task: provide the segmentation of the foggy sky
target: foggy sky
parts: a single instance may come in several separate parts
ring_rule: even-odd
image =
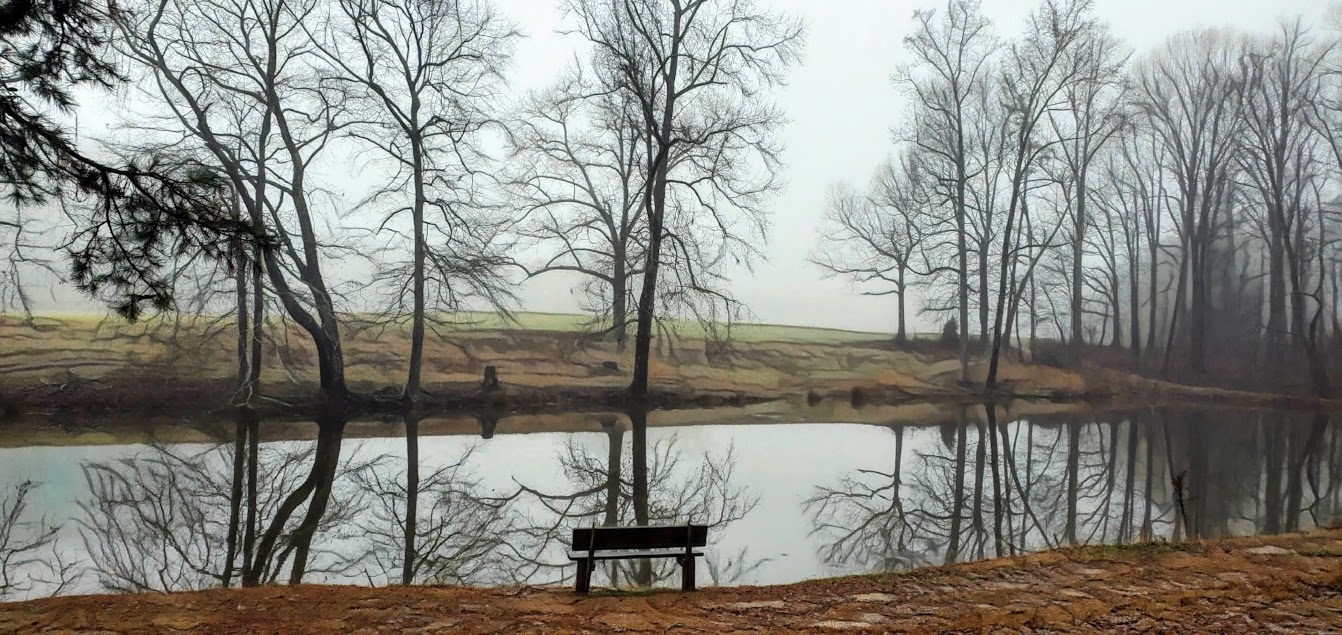
[[[889,78],[896,65],[904,60],[901,38],[911,30],[914,9],[944,6],[944,0],[759,0],[764,5],[804,18],[808,24],[804,62],[791,72],[789,85],[777,96],[791,123],[779,133],[787,145],[783,156],[788,187],[774,204],[767,263],[760,263],[754,272],[737,271],[733,291],[764,322],[893,332],[896,318],[894,296],[865,297],[841,279],[824,280],[819,269],[806,261],[821,225],[827,187],[842,180],[864,189],[875,166],[895,148],[891,130],[901,122],[906,100]],[[1096,0],[1096,12],[1116,34],[1139,54],[1163,43],[1170,35],[1193,28],[1226,27],[1248,32],[1269,32],[1279,17],[1303,15],[1310,24],[1319,20],[1330,3],[1324,0]],[[551,0],[514,0],[499,4],[530,36],[519,45],[515,62],[517,85],[543,86],[553,70],[552,60],[569,58],[572,44],[551,33],[559,14]],[[571,312],[575,307],[567,286],[555,278],[535,280],[524,287],[528,309]],[[1036,0],[983,0],[984,8],[1001,38],[1018,33]],[[930,319],[918,317],[915,302],[910,304],[911,331],[937,330]]]
[[[892,129],[901,123],[906,101],[889,79],[894,67],[904,59],[901,39],[911,28],[913,10],[944,5],[944,0],[758,0],[762,5],[806,19],[807,39],[803,63],[791,70],[789,84],[775,95],[791,122],[778,132],[786,147],[784,154],[786,190],[774,201],[766,262],[757,263],[754,272],[734,271],[732,292],[763,322],[822,326],[888,332],[895,327],[895,297],[863,297],[844,280],[826,279],[806,258],[817,239],[828,186],[842,180],[864,188],[877,163],[893,150]],[[1097,14],[1139,55],[1178,32],[1200,27],[1225,27],[1258,34],[1270,30],[1279,17],[1303,15],[1308,23],[1317,23],[1330,3],[1326,0],[1096,0]],[[577,39],[555,33],[562,19],[554,0],[495,0],[497,9],[527,35],[517,43],[509,85],[516,93],[549,86],[572,61]],[[577,312],[576,278],[550,273],[523,285],[520,294],[523,310]],[[984,0],[985,10],[1003,40],[1017,34],[1036,0]],[[105,134],[116,126],[106,110],[109,99],[80,105],[81,136]],[[42,308],[72,309],[83,305],[69,289],[58,289],[52,299],[38,292]],[[931,320],[917,315],[916,296],[910,304],[911,331],[936,330]]]

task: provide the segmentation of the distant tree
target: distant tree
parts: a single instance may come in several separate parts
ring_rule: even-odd
[[[926,176],[915,157],[906,156],[883,163],[874,176],[868,193],[861,193],[844,184],[831,187],[821,239],[810,259],[829,275],[844,277],[865,288],[864,295],[895,295],[898,305],[896,343],[906,342],[906,299],[910,281],[906,278],[916,264],[921,248],[927,192]]]
[[[1163,147],[1166,173],[1175,186],[1173,197],[1177,202],[1173,219],[1179,239],[1178,283],[1173,302],[1164,363],[1166,370],[1185,296],[1188,300],[1189,366],[1196,372],[1206,371],[1206,330],[1211,300],[1209,271],[1212,245],[1228,211],[1226,189],[1234,163],[1234,150],[1238,142],[1243,91],[1237,67],[1237,52],[1231,34],[1211,31],[1180,34],[1140,63],[1135,82],[1135,106]],[[1269,317],[1269,332],[1275,327]]]
[[[1308,246],[1300,243],[1299,230],[1313,219],[1323,232],[1325,218],[1308,218],[1323,202],[1312,195],[1323,176],[1324,145],[1309,121],[1323,89],[1323,73],[1332,48],[1319,42],[1299,18],[1279,25],[1277,33],[1269,40],[1248,43],[1241,64],[1245,77],[1245,96],[1242,110],[1244,139],[1237,157],[1244,178],[1259,197],[1268,217],[1266,238],[1269,244],[1269,358],[1276,369],[1282,361],[1282,329],[1285,325],[1286,295],[1290,290],[1291,334],[1309,363],[1316,392],[1329,390],[1327,373],[1319,346],[1321,324],[1305,318],[1308,303],[1317,305],[1316,319],[1323,315],[1322,281],[1327,273],[1321,261],[1316,264]],[[1312,278],[1321,284],[1312,292],[1306,288]],[[1324,250],[1322,241],[1315,248]]]
[[[648,137],[637,102],[624,92],[603,93],[586,84],[582,74],[577,72],[548,90],[527,97],[522,112],[510,129],[511,163],[510,188],[529,217],[518,231],[536,245],[550,247],[537,266],[524,264],[528,278],[554,272],[575,272],[585,277],[599,319],[610,318],[604,332],[614,337],[619,350],[624,351],[632,305],[632,290],[643,272],[647,234],[643,206],[648,178]]]

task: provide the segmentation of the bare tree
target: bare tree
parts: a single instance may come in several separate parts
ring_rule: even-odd
[[[1136,81],[1136,106],[1164,148],[1167,169],[1176,186],[1177,209],[1173,219],[1182,241],[1178,266],[1179,282],[1174,298],[1165,361],[1166,369],[1183,299],[1189,297],[1189,366],[1196,372],[1205,372],[1207,320],[1211,298],[1208,261],[1218,227],[1227,211],[1226,187],[1234,164],[1232,151],[1238,143],[1239,113],[1244,92],[1236,67],[1234,43],[1228,34],[1211,31],[1178,35],[1139,65]]]
[[[1122,126],[1125,84],[1123,71],[1129,55],[1120,42],[1098,23],[1072,51],[1079,69],[1078,79],[1063,86],[1065,108],[1047,111],[1055,136],[1063,141],[1058,145],[1063,163],[1064,183],[1070,192],[1072,225],[1071,328],[1070,351],[1074,362],[1080,359],[1082,340],[1083,270],[1084,246],[1092,223],[1087,211],[1087,205],[1092,197],[1090,190],[1091,169],[1097,155]],[[1114,304],[1115,342],[1119,341],[1119,312]]]
[[[1315,390],[1321,397],[1328,392],[1327,372],[1318,349],[1318,323],[1305,324],[1305,306],[1312,299],[1322,308],[1321,288],[1311,295],[1304,287],[1312,259],[1304,253],[1295,230],[1308,221],[1307,201],[1319,173],[1319,140],[1309,123],[1322,88],[1322,74],[1331,47],[1318,45],[1301,19],[1281,23],[1271,40],[1247,43],[1243,61],[1245,96],[1242,110],[1244,141],[1237,156],[1247,181],[1258,194],[1268,217],[1267,227],[1269,284],[1268,354],[1272,369],[1281,371],[1288,287],[1290,291],[1291,335],[1308,359]],[[1326,272],[1321,265],[1315,274],[1321,284]]]
[[[1046,0],[1027,20],[1027,33],[1021,41],[1013,43],[1001,72],[1002,99],[1011,120],[1011,157],[1007,173],[1010,183],[1010,200],[1004,224],[991,353],[985,387],[995,389],[1005,324],[1013,322],[1005,315],[1008,309],[1014,314],[1020,294],[1017,268],[1020,252],[1033,250],[1037,253],[1028,259],[1026,277],[1038,261],[1044,247],[1052,243],[1051,238],[1040,246],[1018,229],[1017,221],[1029,215],[1029,198],[1032,187],[1031,176],[1041,158],[1069,139],[1046,138],[1041,129],[1043,121],[1054,111],[1065,108],[1067,92],[1073,83],[1091,78],[1100,68],[1086,63],[1090,57],[1081,54],[1093,37],[1103,34],[1091,13],[1089,0]]]
[[[802,25],[757,9],[753,0],[672,0],[668,3],[645,0],[566,0],[565,7],[577,22],[576,30],[594,46],[595,79],[603,91],[623,93],[633,99],[647,137],[648,184],[642,206],[648,233],[635,344],[635,369],[629,392],[635,401],[644,401],[648,392],[648,366],[664,247],[669,240],[669,251],[692,255],[682,229],[668,223],[671,209],[679,208],[686,219],[722,228],[721,237],[752,252],[757,247],[729,228],[742,221],[762,236],[765,225],[765,203],[779,186],[777,144],[772,135],[782,116],[764,97],[762,91],[781,82],[787,68],[799,57],[802,40]],[[682,264],[696,264],[691,257]]]
[[[914,60],[895,74],[896,82],[906,87],[915,100],[920,113],[910,134],[918,149],[937,162],[938,167],[931,167],[944,189],[943,196],[951,205],[955,221],[958,318],[960,345],[960,381],[968,381],[969,271],[967,237],[967,189],[970,178],[969,155],[971,145],[968,113],[976,93],[983,91],[991,70],[991,58],[996,46],[990,27],[977,0],[949,0],[944,11],[915,11],[916,30],[904,39],[905,47]]]
[[[341,0],[329,20],[311,29],[306,21],[301,23],[333,71],[331,81],[351,88],[347,105],[353,111],[348,133],[374,150],[391,168],[391,178],[371,194],[369,202],[391,206],[378,228],[402,242],[407,213],[412,256],[408,267],[392,267],[378,275],[391,283],[391,311],[403,310],[408,290],[410,302],[410,351],[403,398],[411,411],[420,400],[425,337],[430,305],[437,311],[458,311],[469,298],[480,298],[500,310],[511,296],[501,268],[507,263],[498,238],[505,223],[481,213],[480,181],[488,181],[487,158],[479,147],[480,131],[493,120],[492,106],[516,32],[496,15],[487,0],[457,0],[429,4],[412,0]],[[417,501],[419,490],[417,416],[406,416],[407,472],[403,584],[414,578]]]
[[[907,277],[921,252],[924,206],[927,198],[925,176],[915,157],[907,155],[881,164],[873,178],[869,193],[862,194],[843,184],[831,187],[822,238],[811,259],[829,275],[846,277],[856,284],[866,286],[865,295],[894,295],[898,303],[898,320],[895,341],[902,344],[907,341],[906,324],[906,300],[910,282]]]
[[[345,98],[323,83],[314,69],[320,59],[300,25],[313,18],[318,5],[311,0],[268,0],[264,2],[151,0],[117,19],[118,47],[136,68],[145,71],[144,91],[167,111],[162,121],[185,143],[209,157],[226,176],[251,227],[268,237],[260,252],[268,282],[289,318],[310,337],[317,351],[319,376],[318,441],[311,474],[285,500],[257,545],[259,561],[268,560],[290,515],[308,500],[304,520],[296,530],[299,546],[294,553],[292,582],[301,581],[307,562],[309,544],[327,505],[337,466],[344,425],[353,404],[346,383],[336,300],[322,271],[326,245],[317,230],[322,197],[312,180],[312,170],[331,139],[347,125],[342,110]],[[244,583],[258,583],[256,568]]]
[[[624,92],[603,93],[587,85],[580,71],[543,93],[529,96],[509,136],[512,153],[511,187],[531,218],[519,231],[538,245],[554,245],[538,266],[527,266],[527,277],[560,271],[577,272],[588,279],[588,293],[599,322],[610,316],[604,332],[613,336],[620,351],[625,347],[633,286],[642,274],[647,220],[641,209],[645,199],[648,138],[637,102]]]

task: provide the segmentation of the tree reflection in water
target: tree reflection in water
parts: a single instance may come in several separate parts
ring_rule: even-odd
[[[920,450],[909,453],[907,438],[912,427],[893,425],[895,455],[886,465],[861,467],[844,474],[835,484],[818,486],[804,504],[824,562],[870,572],[902,570],[939,561],[947,562],[1057,546],[1289,531],[1333,522],[1342,494],[1342,439],[1325,414],[1151,411],[1090,421],[1038,418],[999,424],[1000,410],[985,408],[939,430],[940,442],[912,444]]]
[[[1342,505],[1342,437],[1325,413],[1152,410],[1079,420],[1072,415],[1011,420],[1001,408],[967,407],[947,426],[889,425],[892,455],[876,464],[855,466],[849,456],[816,457],[819,466],[840,465],[841,476],[806,488],[803,508],[824,562],[859,571],[888,571],[1065,545],[1193,538],[1301,530],[1335,522]],[[264,582],[280,582],[304,542],[297,530],[308,510],[296,509],[268,555],[261,555],[257,534],[275,520],[279,505],[309,477],[313,442],[255,444],[255,430],[245,420],[215,446],[151,446],[128,458],[83,464],[85,494],[69,521],[44,518],[35,483],[17,482],[0,494],[0,599],[17,599],[97,585],[110,591],[171,591],[235,585],[250,576]],[[420,507],[409,571],[413,584],[561,583],[575,571],[564,554],[573,527],[696,523],[713,525],[713,543],[731,537],[731,526],[756,509],[757,495],[737,478],[737,448],[729,444],[701,454],[687,452],[671,428],[650,437],[645,412],[600,417],[601,443],[584,434],[566,435],[559,447],[557,480],[534,475],[494,492],[481,485],[474,446],[424,463],[416,490]],[[323,511],[306,568],[314,581],[389,584],[404,574],[408,497],[404,455],[350,451],[339,461],[329,506]],[[677,564],[669,560],[603,562],[601,584],[648,586],[676,577]],[[714,585],[753,580],[766,560],[711,549],[702,569]],[[767,479],[757,484],[776,500],[797,494]],[[520,471],[506,461],[490,466],[502,478]],[[481,417],[481,435],[492,434],[498,419]],[[768,479],[768,471],[742,476]]]
[[[521,582],[513,575],[519,556],[512,548],[511,541],[519,523],[508,501],[486,496],[472,472],[471,459],[476,447],[470,446],[453,462],[420,475],[417,486],[419,505],[415,526],[414,555],[409,571],[411,584],[489,584]],[[407,483],[396,467],[405,463],[403,458],[384,455],[373,460],[369,467],[352,474],[353,484],[367,502],[367,509],[355,517],[354,524],[360,537],[349,550],[348,567],[359,570],[366,582],[374,586],[402,580],[405,551]]]
[[[11,601],[29,599],[36,593],[52,596],[62,594],[78,580],[77,562],[65,557],[56,545],[61,528],[44,517],[35,518],[29,511],[30,498],[40,484],[25,480],[0,495],[0,601]]]
[[[928,564],[927,555],[936,549],[937,544],[913,524],[923,520],[922,516],[910,513],[905,509],[903,476],[905,425],[894,425],[889,428],[895,436],[893,468],[887,471],[872,468],[856,470],[832,487],[821,486],[802,504],[814,523],[813,535],[828,537],[829,541],[821,550],[822,559],[830,564],[846,563],[871,571],[895,571]]]
[[[706,452],[700,457],[686,457],[673,433],[647,445],[646,412],[633,411],[629,414],[631,437],[629,456],[624,453],[626,425],[615,416],[606,416],[599,422],[607,438],[605,454],[596,454],[570,436],[558,458],[568,486],[562,489],[519,483],[514,499],[536,503],[544,513],[531,514],[527,533],[532,554],[529,582],[557,583],[569,580],[574,568],[564,555],[573,528],[591,526],[670,525],[690,523],[709,525],[710,538],[754,509],[758,501],[754,494],[733,482],[737,460],[735,448],[729,445],[720,452]],[[652,586],[679,576],[678,565],[671,559],[606,561],[597,569],[609,586]],[[705,560],[705,569],[714,584],[728,583],[752,574],[766,560],[752,559],[745,548],[733,554],[709,553]]]
[[[104,589],[123,592],[192,590],[226,585],[236,563],[229,562],[228,537],[230,533],[233,450],[233,443],[224,443],[200,451],[156,445],[132,457],[109,462],[84,463],[82,471],[90,495],[78,503],[82,513],[78,528],[91,559],[90,566]],[[348,573],[346,561],[329,547],[333,539],[344,539],[357,512],[366,506],[365,493],[353,486],[352,475],[371,468],[371,462],[345,463],[336,472],[336,487],[316,529],[326,540],[310,551],[307,571],[323,577]],[[272,444],[259,449],[255,518],[262,526],[272,518],[283,500],[305,479],[315,450],[312,444],[276,446]],[[300,542],[292,538],[301,518],[293,518],[270,557],[254,563],[260,581],[275,582]],[[250,564],[252,553],[241,553],[235,556]]]

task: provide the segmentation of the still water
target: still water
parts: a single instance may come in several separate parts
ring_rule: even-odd
[[[566,583],[575,572],[565,556],[567,535],[574,526],[709,523],[711,548],[697,574],[701,585],[773,584],[846,574],[891,571],[1066,545],[1289,531],[1330,523],[1342,510],[1342,437],[1329,416],[1311,413],[1162,410],[1107,415],[1055,416],[986,422],[981,408],[945,425],[801,424],[653,427],[638,435],[625,420],[594,420],[586,432],[421,437],[416,582],[483,585]],[[0,449],[0,599],[14,600],[53,594],[206,588],[238,574],[228,564],[234,444],[206,444],[33,447]],[[404,438],[346,439],[329,507],[314,540],[305,581],[381,585],[400,581],[405,508]],[[302,484],[311,463],[312,441],[280,441],[260,444],[255,526],[264,528],[287,494]],[[593,582],[598,585],[678,585],[678,569],[665,561],[607,563]],[[282,582],[291,552],[287,526],[268,568]],[[233,541],[243,553],[241,529]]]

